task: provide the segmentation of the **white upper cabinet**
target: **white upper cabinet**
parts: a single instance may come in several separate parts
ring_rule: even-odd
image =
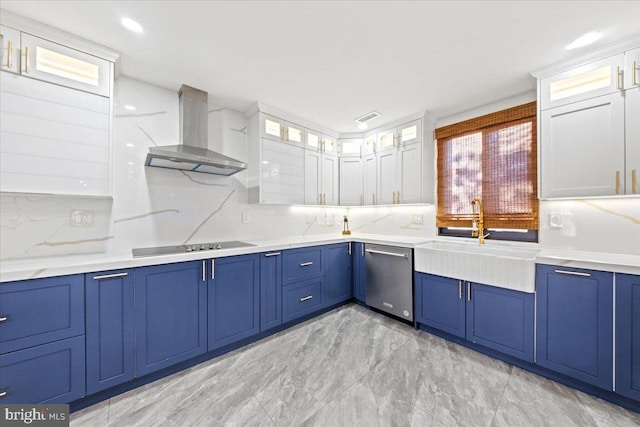
[[[109,61],[97,57],[23,32],[21,36],[21,74],[34,78],[104,96],[110,96],[111,67]]]
[[[20,31],[6,26],[0,25],[0,39],[2,46],[0,54],[0,70],[16,73],[20,73]]]
[[[335,156],[324,154],[323,153],[321,161],[321,182],[322,204],[327,205],[338,205],[339,199],[339,191],[338,187],[339,183],[339,165],[338,158]]]
[[[341,206],[358,206],[364,204],[363,185],[363,160],[359,157],[341,157],[339,161],[339,190],[340,196],[339,200]]]
[[[377,157],[374,154],[363,157],[363,205],[375,205],[377,201],[376,199],[377,185]]]
[[[304,186],[305,190],[304,201],[305,204],[319,205],[337,205],[339,193],[338,190],[338,158],[334,156],[308,150],[305,153],[305,167]]]
[[[321,152],[327,154],[335,156],[338,154],[338,146],[337,139],[331,136],[322,134]]]
[[[260,152],[259,163],[260,168],[259,185],[250,190],[252,199],[256,196],[258,203],[275,204],[304,204],[305,190],[305,165],[304,150],[300,147],[294,147],[264,138],[252,146],[257,145]],[[258,194],[253,193],[258,189]]]
[[[396,203],[397,182],[397,151],[393,150],[394,151],[385,151],[377,153],[377,191],[376,204],[392,204]]]
[[[262,137],[275,141],[285,142],[296,146],[303,147],[304,143],[305,132],[303,127],[295,124],[267,114],[262,114],[261,125],[261,133]]]
[[[321,151],[320,146],[321,148],[322,137],[321,133],[306,128],[305,133],[305,148],[309,150],[316,151]]]
[[[393,129],[388,129],[378,133],[376,136],[376,151],[381,152],[393,149],[396,147],[396,128],[391,128]]]
[[[624,54],[618,54],[561,72],[541,80],[540,89],[541,111],[550,108],[619,91],[623,89]]]
[[[565,71],[555,72],[557,65],[550,75],[543,75],[539,82],[539,190],[541,199],[597,197],[638,194],[637,176],[640,168],[640,87],[638,66],[640,59],[640,48],[636,47],[625,52],[608,52],[600,59],[591,54],[587,62],[577,67],[573,66]]]
[[[418,203],[422,201],[422,144],[410,144],[400,148],[398,155],[398,177],[396,203]]]
[[[421,120],[416,120],[411,122],[404,125],[398,127],[396,131],[397,135],[398,145],[402,146],[404,145],[416,143],[422,141],[422,131]]]
[[[340,139],[338,142],[338,150],[340,157],[360,157],[362,154],[362,149],[363,139],[355,139],[349,138],[347,139]]]

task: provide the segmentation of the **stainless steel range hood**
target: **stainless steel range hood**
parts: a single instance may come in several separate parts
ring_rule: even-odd
[[[229,176],[246,169],[247,164],[208,149],[208,93],[183,84],[179,92],[180,138],[181,144],[168,146],[150,147],[145,162],[146,166],[160,167]]]

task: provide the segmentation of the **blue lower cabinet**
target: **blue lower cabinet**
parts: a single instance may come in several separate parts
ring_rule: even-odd
[[[311,279],[283,287],[283,322],[289,321],[313,312],[322,307],[322,299],[323,277]]]
[[[260,329],[260,254],[255,254],[226,257],[211,260],[211,274],[209,279],[208,300],[208,350],[212,350],[258,333]]]
[[[364,251],[365,247],[364,243],[357,242],[353,244],[353,251],[352,253],[353,267],[354,297],[359,301],[364,303],[366,300],[366,268]]]
[[[6,319],[0,323],[0,354],[6,353],[75,336],[84,334],[85,327],[84,284],[84,274],[35,279],[4,283],[0,284],[0,316]]]
[[[86,349],[87,371],[87,393],[91,394],[133,379],[135,375],[135,341],[134,318],[134,281],[133,270],[123,270],[97,273],[85,275],[86,297]]]
[[[415,317],[417,322],[463,338],[465,338],[465,313],[466,307],[464,295],[463,282],[459,280],[417,272],[414,274],[415,294]]]
[[[83,397],[85,393],[85,336],[79,336],[0,355],[0,392],[6,393],[1,399],[2,404],[19,403],[23,404],[54,403],[67,403]]]
[[[473,342],[529,362],[533,362],[534,346],[534,294],[473,283],[466,289],[472,293],[467,295],[466,332],[466,339]]]
[[[282,251],[283,261],[282,259],[283,269],[283,283],[287,284],[296,282],[314,277],[322,276],[324,273],[324,253],[323,246],[313,246],[286,250]]]
[[[607,390],[612,390],[613,351],[613,273],[546,265],[536,265],[537,312],[537,346],[536,363],[549,369]]]
[[[260,254],[260,331],[265,331],[274,328],[282,323],[282,257],[281,252],[269,252]]]
[[[616,393],[640,401],[640,276],[625,274],[616,274],[616,311],[615,333],[616,337]]]
[[[325,268],[325,274],[323,304],[327,306],[349,300],[353,295],[351,260],[351,243],[340,243],[336,244],[324,246]]]
[[[136,339],[136,375],[141,376],[172,365],[206,352],[207,348],[207,282],[204,261],[193,261],[188,262],[137,268],[135,272],[135,317]]]

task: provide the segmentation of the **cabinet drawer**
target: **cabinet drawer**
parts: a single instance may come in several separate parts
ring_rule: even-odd
[[[322,278],[317,278],[294,284],[283,289],[283,321],[289,321],[301,316],[312,312],[321,307],[322,303]]]
[[[85,396],[85,345],[84,336],[76,337],[6,354],[0,356],[0,393],[7,393],[0,400],[1,404],[18,403],[26,404],[49,403],[67,403]]]
[[[322,247],[312,247],[310,248],[304,248],[288,250],[283,252],[283,283],[286,284],[324,274],[323,273],[322,259]]]
[[[18,350],[83,334],[84,330],[84,280],[83,275],[72,275],[58,277],[20,281],[0,284],[0,318],[7,319],[0,322],[0,354]]]

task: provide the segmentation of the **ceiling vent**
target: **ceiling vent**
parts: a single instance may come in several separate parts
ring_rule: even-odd
[[[368,113],[356,119],[357,122],[363,124],[372,119],[376,118],[380,116],[380,113],[374,111],[369,113]]]

